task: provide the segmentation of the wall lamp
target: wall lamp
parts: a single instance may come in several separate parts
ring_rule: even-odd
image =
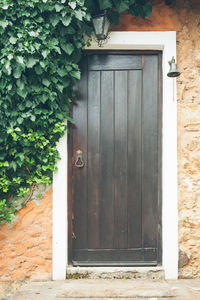
[[[168,77],[176,77],[180,76],[180,72],[178,71],[177,66],[175,62],[175,58],[173,57],[172,57],[171,61],[168,62],[170,66],[170,69],[168,73],[167,74]]]
[[[105,12],[96,16],[94,16],[92,20],[93,24],[94,31],[96,39],[97,42],[99,47],[102,47],[105,42],[106,44],[107,39],[109,38],[110,22],[107,16],[106,11]]]

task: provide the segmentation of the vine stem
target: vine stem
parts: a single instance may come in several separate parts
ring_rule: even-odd
[[[31,189],[30,193],[28,197],[24,202],[25,205],[29,202],[33,194],[33,192],[35,187],[34,183],[31,187]]]
[[[26,167],[26,169],[28,172],[30,176],[31,177],[32,177],[31,173],[28,167]]]

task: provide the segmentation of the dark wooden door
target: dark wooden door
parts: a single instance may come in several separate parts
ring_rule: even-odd
[[[156,265],[160,262],[161,244],[160,230],[161,226],[161,211],[159,195],[160,181],[160,131],[161,102],[160,93],[161,88],[160,81],[160,56],[158,52],[149,54],[115,53],[86,54],[82,62],[82,78],[78,87],[77,98],[73,106],[73,118],[75,123],[70,134],[70,146],[69,157],[72,162],[70,168],[70,205],[72,211],[69,216],[70,246],[70,259],[74,265]],[[77,155],[77,150],[82,150],[84,164],[82,168],[75,166]]]

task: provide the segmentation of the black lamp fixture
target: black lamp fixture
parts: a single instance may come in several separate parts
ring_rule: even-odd
[[[171,60],[171,61],[168,62],[170,66],[170,69],[167,75],[169,77],[176,77],[180,76],[180,72],[178,71],[177,66],[175,62],[175,58],[173,56]]]
[[[92,20],[93,24],[94,31],[96,39],[97,42],[99,47],[102,47],[105,42],[106,44],[107,39],[109,38],[110,22],[107,16],[107,14],[105,10],[104,13],[94,16]]]

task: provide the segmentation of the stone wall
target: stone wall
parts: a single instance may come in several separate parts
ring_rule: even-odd
[[[167,31],[172,30],[177,31],[177,60],[179,69],[182,73],[177,81],[178,99],[178,169],[179,191],[179,234],[180,262],[179,277],[200,277],[200,167],[200,53],[200,1],[196,0],[190,1],[176,1],[180,8],[171,8],[164,5],[163,1],[155,0],[153,10],[151,17],[145,20],[125,14],[121,15],[120,26],[116,26],[113,30],[124,31]],[[0,279],[11,280],[28,278],[37,279],[47,279],[51,277],[51,188],[39,203],[31,202],[19,212],[16,219],[12,225],[4,225],[0,227]],[[189,3],[193,4],[191,8],[184,8]]]
[[[180,277],[200,277],[200,9],[194,9],[181,17],[182,26],[178,33],[177,38],[178,60],[180,71],[183,73],[178,81],[178,143],[179,199],[179,236],[180,248],[188,257],[189,261],[184,267],[180,269]]]

